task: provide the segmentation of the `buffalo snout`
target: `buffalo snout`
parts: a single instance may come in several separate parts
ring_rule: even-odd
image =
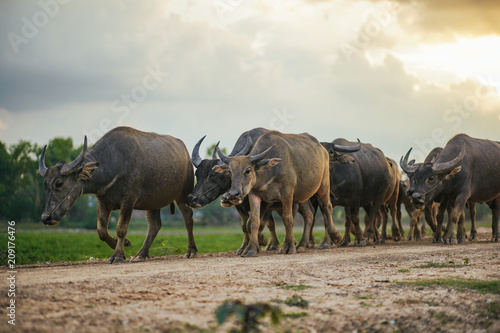
[[[416,208],[420,208],[424,206],[424,201],[422,195],[419,193],[413,193],[411,197],[411,201]]]
[[[58,224],[60,219],[58,216],[53,215],[44,212],[41,217],[41,222],[45,225],[52,226]]]
[[[199,208],[203,207],[203,205],[200,198],[198,197],[196,197],[190,194],[190,195],[187,196],[187,202],[186,202],[189,207],[194,208]]]

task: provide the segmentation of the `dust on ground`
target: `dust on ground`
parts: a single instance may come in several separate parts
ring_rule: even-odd
[[[236,257],[234,253],[200,254],[194,259],[185,259],[181,256],[159,257],[140,263],[109,265],[103,260],[85,262],[45,264],[17,267],[16,282],[16,326],[9,325],[7,314],[8,297],[1,297],[0,331],[39,332],[189,332],[210,331],[224,332],[237,327],[234,319],[219,327],[213,312],[228,299],[238,300],[246,304],[265,302],[279,307],[286,315],[278,326],[272,326],[266,318],[260,328],[263,332],[287,331],[299,332],[439,332],[500,332],[500,294],[482,294],[477,291],[402,284],[397,282],[444,278],[473,278],[483,280],[500,280],[500,244],[488,242],[491,232],[484,228],[478,241],[452,246],[431,243],[430,237],[418,242],[401,241],[365,247],[334,248],[327,250],[310,249],[305,253],[289,255],[262,252],[252,258]],[[294,295],[298,295],[309,302],[308,308],[300,308],[287,305],[282,302]],[[1,295],[7,295],[6,268],[2,268]],[[446,263],[447,267],[418,267],[429,263]],[[287,289],[282,286],[311,286],[302,290]]]

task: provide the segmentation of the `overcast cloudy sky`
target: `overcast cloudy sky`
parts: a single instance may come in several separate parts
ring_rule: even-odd
[[[43,145],[55,137],[71,137],[78,146],[86,135],[92,144],[106,131],[118,125],[129,125],[142,130],[168,134],[181,138],[190,150],[200,137],[207,134],[207,145],[220,139],[222,146],[230,147],[243,131],[260,126],[292,133],[308,132],[322,141],[330,141],[338,137],[372,143],[397,160],[413,145],[418,161],[434,146],[443,145],[455,134],[463,132],[476,137],[500,140],[500,1],[447,0],[385,1],[281,1],[221,0],[199,1],[85,1],[51,0],[25,1],[7,0],[0,2],[0,140],[12,144],[23,138]]]

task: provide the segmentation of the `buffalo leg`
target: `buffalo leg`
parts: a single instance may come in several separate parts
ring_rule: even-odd
[[[435,234],[437,225],[436,227],[434,212],[434,206],[432,206],[437,204],[431,203],[427,205],[426,205],[424,209],[424,214],[425,220],[432,230]]]
[[[293,232],[293,204],[292,200],[293,196],[292,193],[285,193],[284,196],[284,200],[282,200],[282,204],[283,208],[282,217],[285,228],[285,238],[283,242],[282,246],[279,251],[279,253],[284,254],[289,254],[296,253],[295,242],[295,238]]]
[[[492,236],[491,241],[494,242],[499,242],[499,230],[500,210],[500,197],[497,197],[497,198],[490,202],[489,205],[492,210]]]
[[[117,235],[117,243],[114,251],[111,257],[106,262],[110,264],[115,263],[122,263],[126,259],[124,251],[125,239],[128,229],[133,209],[134,204],[125,204],[127,205],[122,205],[116,229]]]
[[[242,255],[247,257],[254,256],[260,251],[260,248],[258,240],[258,235],[260,227],[261,214],[261,205],[262,201],[261,198],[252,193],[248,193],[248,197],[250,205],[250,213],[249,218],[247,224],[247,229],[249,232],[249,242],[247,246],[243,251]]]
[[[237,205],[236,208],[238,213],[239,213],[241,220],[242,230],[244,237],[243,242],[239,249],[237,250],[236,255],[241,255],[248,245],[249,244],[250,232],[247,228],[247,224],[249,220],[249,215],[247,211],[243,209],[242,205]]]
[[[471,225],[470,238],[471,241],[477,239],[477,234],[476,219],[475,221],[476,215],[476,204],[471,202],[469,204],[469,216],[471,221]]]
[[[117,239],[110,236],[108,228],[109,219],[111,211],[107,208],[98,200],[97,211],[97,231],[99,236],[102,241],[106,242],[111,249],[116,249]],[[125,239],[125,246],[130,246],[130,241],[127,239]]]
[[[420,232],[421,238],[417,240],[420,240],[424,238],[426,234],[426,223],[425,219],[426,218],[422,219],[422,223],[420,223],[421,218],[423,211],[421,208],[418,212],[418,215],[417,222],[420,227]]]
[[[304,202],[299,203],[299,211],[303,217],[304,223],[303,231],[301,239],[295,249],[299,252],[305,252],[305,249],[309,246],[310,236],[312,229],[312,224],[313,216],[310,205],[309,200]]]
[[[354,246],[366,246],[366,241],[363,237],[363,231],[361,230],[359,212],[360,208],[358,206],[351,208],[351,226],[354,227],[355,239],[353,243]],[[347,233],[347,229],[344,236],[344,238]],[[346,225],[347,227],[347,223],[346,221]]]
[[[270,239],[268,245],[267,243],[266,251],[273,251],[278,249],[279,245],[279,241],[276,234],[276,223],[272,213],[272,209],[269,209],[264,216],[267,225],[270,232]]]
[[[160,210],[149,210],[145,211],[148,227],[147,234],[144,242],[141,248],[134,258],[131,259],[131,262],[142,262],[146,260],[146,258],[150,258],[149,250],[161,227],[162,223],[161,221]]]
[[[386,208],[383,205],[381,209],[380,208],[379,216],[381,217],[382,225],[382,230],[380,242],[383,243],[387,240],[387,228],[388,216]]]
[[[462,212],[459,219],[458,224],[457,240],[459,244],[465,242],[465,241],[467,237],[465,227],[465,216],[464,212]]]
[[[409,213],[410,217],[410,225],[409,234],[408,232],[407,240],[410,241],[414,240],[415,235],[415,229],[418,228],[418,224],[416,220],[416,210],[414,210]]]
[[[193,217],[193,210],[183,203],[176,200],[177,205],[183,217],[184,222],[188,237],[188,245],[187,250],[185,254],[185,258],[192,258],[196,257],[197,249],[194,238],[193,231],[193,224],[194,226]]]
[[[343,246],[341,247],[347,246],[350,242],[350,235],[352,223],[352,217],[351,208],[347,206],[344,208],[345,220],[345,231],[344,236],[339,246]]]
[[[436,227],[433,238],[432,242],[434,243],[438,243],[442,242],[442,226],[446,209],[447,204],[445,203],[439,205],[438,211],[436,217]]]
[[[397,242],[401,240],[404,236],[404,232],[402,228],[401,222],[397,220],[397,214],[398,208],[395,204],[391,204],[390,206],[389,204],[389,210],[391,217],[392,222],[391,227],[391,231],[393,238],[393,240]]]
[[[330,200],[330,185],[329,170],[327,166],[324,171],[322,182],[319,189],[318,188],[317,196],[319,203],[320,208],[325,222],[325,233],[328,233],[332,241],[337,244],[342,240],[342,236],[336,228],[333,223],[333,219],[332,215],[333,207]]]
[[[449,220],[446,233],[444,237],[444,244],[448,245],[452,245],[457,244],[456,229],[462,214],[463,214],[465,204],[469,195],[468,193],[463,193],[456,198],[456,199],[449,215]]]

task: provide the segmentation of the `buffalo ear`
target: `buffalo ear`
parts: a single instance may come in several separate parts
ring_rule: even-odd
[[[280,163],[281,161],[281,159],[279,158],[274,158],[270,159],[265,159],[257,163],[257,166],[260,167],[266,166],[268,167],[272,167]]]
[[[228,173],[228,166],[226,165],[216,165],[211,169],[214,171],[218,173],[225,174],[223,173]]]
[[[444,180],[447,180],[451,178],[455,175],[461,171],[461,166],[459,166],[455,168],[447,175],[446,176]]]
[[[338,155],[335,159],[335,161],[341,164],[344,164],[355,163],[355,159],[351,156],[347,154],[343,155]]]
[[[79,170],[78,180],[88,180],[92,179],[92,175],[95,170],[100,166],[99,162],[90,162],[83,165]]]

